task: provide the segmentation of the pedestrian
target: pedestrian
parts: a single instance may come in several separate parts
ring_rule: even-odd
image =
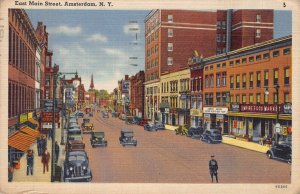
[[[43,163],[43,173],[45,173],[45,169],[46,167],[48,173],[49,167],[50,154],[47,149],[48,148],[45,148],[45,152],[43,154],[41,162]]]
[[[29,150],[28,149],[26,158],[27,160],[27,173],[26,173],[28,177],[29,174],[33,175],[33,169],[34,159],[33,150]]]
[[[56,140],[55,143],[55,157],[56,155],[55,161],[57,164],[59,156],[59,150],[60,152],[59,148],[60,149],[58,144]]]
[[[45,136],[42,136],[40,140],[40,155],[44,155],[43,154],[45,151],[46,145],[46,141]]]
[[[209,162],[209,167],[212,183],[213,181],[213,176],[217,177],[216,178],[216,182],[218,183],[218,171],[217,173],[218,169],[218,164],[216,160],[214,159],[214,155],[211,155],[211,160]]]

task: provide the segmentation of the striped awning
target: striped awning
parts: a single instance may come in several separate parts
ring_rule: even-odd
[[[246,117],[259,118],[263,118],[276,119],[276,114],[259,113],[254,113],[238,112],[228,112],[227,115],[230,116]],[[292,115],[283,114],[279,114],[279,119],[282,120],[292,120]]]
[[[21,151],[26,152],[31,146],[35,141],[36,138],[30,135],[28,135],[24,133],[20,132],[17,132],[15,133],[9,137],[8,142],[8,146],[12,147]]]
[[[24,127],[20,128],[20,131],[29,135],[35,138],[39,136],[40,135],[39,131],[33,129],[27,126],[22,126]]]

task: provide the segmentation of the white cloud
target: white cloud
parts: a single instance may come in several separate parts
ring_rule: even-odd
[[[101,34],[95,34],[91,35],[89,38],[85,39],[90,42],[107,42],[108,38],[107,40],[107,37]]]
[[[129,56],[123,51],[119,49],[111,48],[103,48],[104,52],[109,55],[118,57],[120,59],[125,60],[123,59],[128,59]]]
[[[82,30],[80,26],[74,27],[70,27],[65,25],[61,25],[61,26],[50,28],[48,30],[50,34],[62,34],[67,36],[71,36],[78,35],[80,34]]]
[[[141,33],[140,32],[140,27],[138,23],[130,23],[128,24],[127,24],[123,26],[123,31],[125,34],[129,34],[133,35]]]

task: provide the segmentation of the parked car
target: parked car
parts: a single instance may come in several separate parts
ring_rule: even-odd
[[[77,134],[72,134],[74,135],[68,135],[67,140],[67,141],[72,140],[83,141],[83,139],[81,135]]]
[[[188,130],[187,135],[189,137],[196,138],[200,138],[200,137],[204,131],[205,130],[201,127],[192,127]]]
[[[205,130],[201,136],[200,135],[200,140],[205,141],[209,143],[221,143],[222,141],[222,136],[219,130]]]
[[[292,150],[290,145],[286,144],[275,144],[272,148],[268,150],[266,154],[269,159],[276,159],[284,161],[290,163],[292,162]]]
[[[155,122],[155,124],[158,130],[165,130],[165,125],[163,123],[159,122]]]
[[[134,135],[132,130],[130,130],[122,129],[121,131],[121,135],[119,139],[121,145],[122,144],[123,146],[128,145],[132,145],[137,146],[137,141],[138,140],[134,139]]]
[[[108,112],[104,111],[103,113],[102,111],[102,117],[105,118],[109,118],[109,116]]]
[[[150,121],[152,120],[149,119],[141,119],[139,123],[137,123],[141,126],[144,126],[146,124]]]
[[[144,125],[144,130],[151,131],[157,131],[158,130],[157,127],[154,122],[148,122],[148,123]]]
[[[82,132],[83,134],[88,133],[92,133],[94,129],[94,127],[93,123],[87,122],[83,123],[82,124]]]
[[[127,117],[126,114],[120,114],[119,117],[119,119],[124,120],[126,120]]]
[[[70,151],[72,152],[67,152],[65,159],[64,166],[63,164],[62,177],[64,182],[84,182],[82,181],[90,182],[92,179],[92,173],[90,168],[89,167],[89,163],[87,155],[85,151]]]
[[[134,116],[132,120],[132,124],[139,124],[142,119],[142,118],[135,116]]]
[[[72,123],[76,123],[77,125],[77,119],[73,117],[71,117],[70,119],[69,117],[68,124]]]
[[[93,112],[89,112],[89,117],[93,117]]]
[[[107,140],[105,140],[105,136],[104,132],[92,132],[91,135],[90,141],[93,148],[97,146],[103,146],[107,147]]]
[[[80,111],[77,111],[75,114],[76,117],[79,118],[83,118],[84,117],[84,113]]]
[[[75,139],[73,140],[69,138],[68,137],[67,145],[66,143],[65,150],[66,152],[75,151],[81,151],[85,149],[85,144],[81,141],[83,140],[75,140]]]
[[[120,114],[119,112],[112,112],[111,115],[112,113],[112,117],[118,118]]]
[[[81,134],[81,130],[78,126],[77,128],[69,128],[67,132],[68,132],[68,136],[73,135],[81,135],[82,133]]]
[[[78,124],[76,123],[70,122],[72,123],[69,123],[68,127],[69,129],[74,128],[79,128]]]

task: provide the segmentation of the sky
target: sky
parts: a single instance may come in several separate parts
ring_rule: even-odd
[[[49,34],[49,49],[53,51],[53,63],[60,65],[60,72],[73,72],[78,71],[86,90],[88,91],[92,73],[94,78],[94,84],[96,89],[105,89],[111,92],[117,85],[117,81],[122,79],[127,74],[131,76],[144,69],[145,42],[144,19],[151,10],[61,10],[35,10],[31,9],[26,11],[35,29],[39,20],[42,21],[47,27]],[[291,34],[291,11],[274,11],[274,39]],[[71,75],[66,75],[67,80]]]

